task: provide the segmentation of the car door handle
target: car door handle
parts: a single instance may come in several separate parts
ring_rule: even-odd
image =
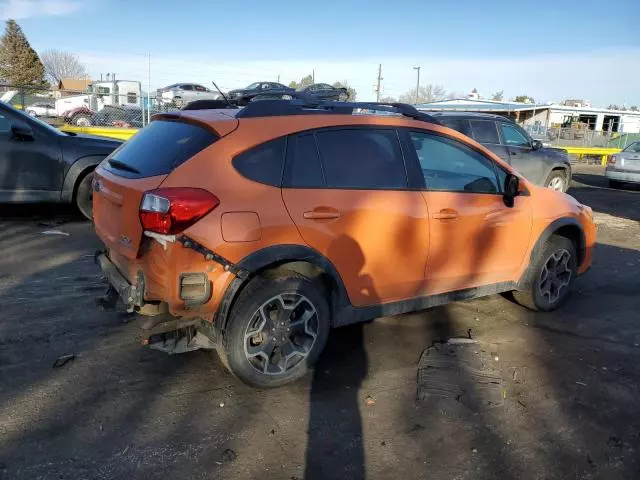
[[[330,209],[332,210],[318,210],[308,211],[303,213],[303,218],[307,219],[316,220],[324,220],[335,219],[340,218],[340,213],[336,210]]]
[[[435,219],[443,220],[448,219],[457,219],[458,217],[458,213],[456,210],[450,209],[444,209],[439,212],[433,214],[432,217]]]

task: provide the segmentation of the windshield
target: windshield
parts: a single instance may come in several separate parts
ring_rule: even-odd
[[[640,142],[636,142],[627,146],[623,151],[625,152],[636,153],[640,153]]]
[[[260,84],[259,82],[255,82],[246,87],[246,89],[254,89],[258,88]]]

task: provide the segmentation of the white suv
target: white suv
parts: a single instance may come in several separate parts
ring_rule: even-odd
[[[196,100],[211,100],[219,98],[219,94],[199,84],[187,83],[177,83],[158,90],[156,95],[157,103],[166,105],[169,104],[179,107]]]

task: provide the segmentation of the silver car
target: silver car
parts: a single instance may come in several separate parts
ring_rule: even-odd
[[[157,90],[156,95],[157,102],[160,104],[170,104],[179,107],[183,106],[193,101],[200,100],[214,100],[218,98],[219,94],[199,84],[187,83],[177,83]]]
[[[610,187],[615,188],[619,188],[624,183],[640,183],[640,140],[629,145],[619,153],[610,156],[606,167],[605,174],[606,178],[608,178]]]

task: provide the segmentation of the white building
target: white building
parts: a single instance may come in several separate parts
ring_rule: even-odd
[[[522,125],[536,125],[546,127],[558,127],[572,120],[587,124],[592,131],[615,133],[640,133],[640,112],[616,110],[587,106],[567,106],[553,103],[549,104],[538,104],[466,99],[454,99],[416,105],[416,109],[430,111],[472,111],[505,115],[512,118]]]

